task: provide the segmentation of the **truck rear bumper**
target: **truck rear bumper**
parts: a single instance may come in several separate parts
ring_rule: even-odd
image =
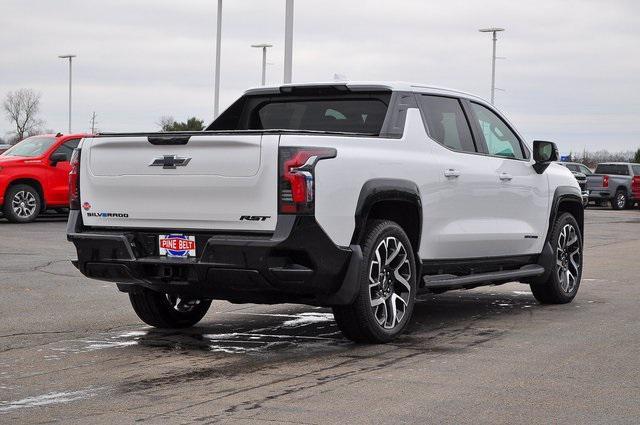
[[[196,239],[201,247],[194,258],[171,258],[157,255],[157,235],[163,233],[144,230],[92,230],[83,228],[82,219],[78,211],[70,211],[67,236],[77,249],[78,260],[73,262],[85,276],[95,279],[116,282],[120,291],[131,292],[145,288],[160,292],[210,299],[223,299],[239,303],[273,303],[292,302],[316,305],[344,305],[352,302],[359,288],[359,269],[362,257],[360,247],[356,245],[345,248],[336,246],[317,223],[314,217],[282,215],[273,234],[220,234],[197,232]]]

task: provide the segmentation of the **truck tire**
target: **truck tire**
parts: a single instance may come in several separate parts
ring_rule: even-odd
[[[19,223],[25,223],[34,221],[38,216],[42,207],[42,201],[39,193],[33,186],[25,184],[17,184],[12,186],[6,191],[3,209],[4,215],[10,222]]]
[[[615,196],[611,200],[611,205],[612,209],[616,210],[620,210],[626,208],[628,201],[627,195],[626,191],[622,190],[617,190]]]
[[[384,220],[371,220],[367,226],[362,247],[363,253],[363,262],[359,277],[360,289],[355,301],[350,305],[333,307],[333,313],[338,326],[347,338],[360,343],[387,343],[402,333],[409,322],[414,308],[416,293],[416,269],[414,255],[411,244],[404,230],[395,222]]]
[[[562,304],[571,302],[576,295],[580,284],[582,269],[582,252],[583,246],[581,233],[577,222],[571,214],[563,213],[555,222],[550,241],[555,255],[551,273],[547,281],[541,284],[531,284],[531,290],[536,300],[542,304]]]
[[[158,328],[185,328],[193,326],[203,318],[209,309],[211,302],[210,300],[197,300],[181,298],[180,296],[165,294],[145,289],[139,291],[129,293],[130,302],[134,310],[140,319],[149,325]]]

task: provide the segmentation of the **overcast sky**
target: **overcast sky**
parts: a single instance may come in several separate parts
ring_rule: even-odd
[[[640,1],[536,0],[431,1],[297,0],[295,4],[293,82],[326,81],[339,73],[351,80],[402,80],[455,88],[489,98],[491,45],[490,35],[477,32],[480,27],[499,26],[508,29],[499,35],[498,50],[497,80],[496,104],[530,140],[537,138],[557,141],[562,152],[586,149],[634,150],[640,147]],[[216,0],[59,0],[0,0],[0,97],[17,88],[30,88],[42,93],[42,115],[47,128],[66,132],[68,66],[56,55],[71,53],[79,55],[74,62],[74,87],[73,131],[87,131],[93,110],[97,113],[98,128],[103,131],[156,130],[159,117],[168,114],[181,121],[195,115],[209,122],[213,113],[213,82]],[[268,84],[283,81],[284,0],[224,0],[221,87],[221,108],[226,107],[247,88],[260,83],[260,52],[249,45],[262,42],[275,44],[269,52]],[[0,136],[12,129],[4,115],[0,120]]]

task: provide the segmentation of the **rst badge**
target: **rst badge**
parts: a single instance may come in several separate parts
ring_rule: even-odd
[[[159,253],[161,256],[176,257],[196,257],[196,243],[195,236],[191,236],[180,234],[167,234],[165,235],[159,235]]]

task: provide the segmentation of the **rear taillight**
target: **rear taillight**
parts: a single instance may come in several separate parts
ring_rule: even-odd
[[[632,179],[632,191],[635,192],[640,192],[640,175],[638,176],[634,176]]]
[[[605,187],[605,188],[609,186],[609,177],[608,175],[604,175],[603,178],[603,187]]]
[[[314,214],[315,184],[314,170],[317,162],[322,159],[336,157],[336,150],[332,148],[300,147],[280,147],[279,152],[279,214]]]
[[[80,154],[80,149],[75,149],[72,154],[70,161],[69,184],[69,206],[70,210],[80,210]]]

